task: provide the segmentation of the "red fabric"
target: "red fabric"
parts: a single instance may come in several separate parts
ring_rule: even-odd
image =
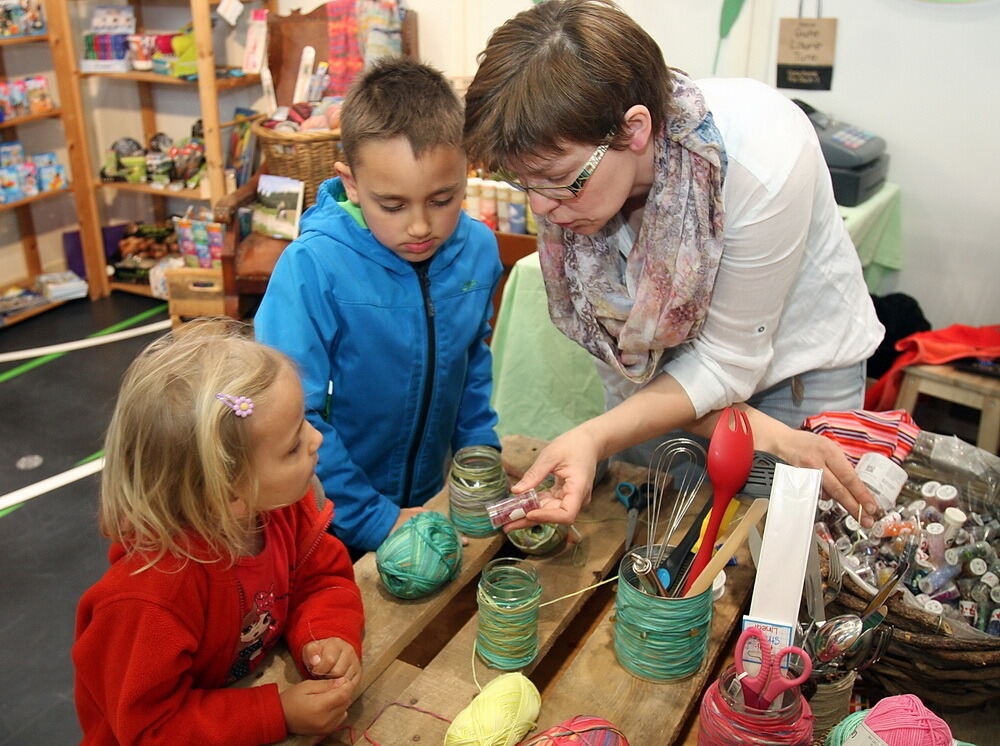
[[[897,341],[895,347],[899,354],[891,367],[866,393],[865,410],[885,410],[893,407],[901,384],[903,367],[915,364],[941,364],[965,357],[975,357],[991,359],[1000,357],[1000,325],[976,327],[961,325],[953,325],[947,328],[913,334]]]
[[[250,663],[256,665],[276,638],[283,635],[294,658],[298,659],[303,645],[314,638],[339,637],[353,645],[360,658],[364,611],[345,545],[326,532],[333,510],[326,498],[317,501],[311,490],[300,502],[265,515],[264,548],[256,557],[244,558],[230,568],[227,562],[207,563],[169,559],[134,575],[144,563],[142,557],[127,555],[121,544],[112,545],[110,570],[83,595],[77,611],[76,640],[72,652],[75,668],[75,698],[85,744],[148,743],[195,744],[259,744],[284,740],[287,733],[277,685],[224,689],[246,643],[239,640],[248,610],[273,612],[272,628],[262,638],[264,645]],[[264,582],[271,591],[262,593],[243,587],[248,581],[256,588]]]

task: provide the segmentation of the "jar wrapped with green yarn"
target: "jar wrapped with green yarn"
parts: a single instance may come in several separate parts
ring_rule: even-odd
[[[503,469],[500,454],[496,449],[486,446],[468,446],[455,452],[449,474],[449,492],[450,514],[453,523],[463,534],[473,537],[490,536],[498,531],[491,524],[486,505],[508,497],[509,492],[507,476]]]
[[[376,551],[376,563],[379,575],[386,589],[394,596],[405,599],[419,598],[434,592],[455,577],[461,566],[462,548],[459,535],[452,523],[443,514],[430,511],[416,514],[391,534]]]
[[[511,543],[526,554],[536,556],[549,554],[563,547],[566,541],[569,529],[567,525],[547,523],[510,531],[507,536]]]

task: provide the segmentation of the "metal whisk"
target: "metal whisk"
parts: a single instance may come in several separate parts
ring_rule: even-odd
[[[660,546],[656,559],[652,564],[654,572],[662,563],[670,537],[674,534],[690,507],[705,478],[706,451],[698,442],[686,437],[678,437],[664,442],[657,446],[650,461],[647,478],[652,488],[648,497],[647,530],[647,559],[651,557],[658,533],[661,511],[665,512],[663,504],[666,498],[665,493],[671,481],[674,467],[695,465],[701,468],[684,468],[674,501],[670,507],[665,529],[659,542]]]

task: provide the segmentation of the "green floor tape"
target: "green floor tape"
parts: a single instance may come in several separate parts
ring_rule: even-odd
[[[147,310],[130,318],[89,335],[88,338],[92,338],[107,335],[135,325],[154,315],[164,312],[169,307],[166,303]],[[0,374],[0,383],[5,382],[46,363],[64,356],[68,352],[62,352],[42,356],[29,361],[10,370]]]

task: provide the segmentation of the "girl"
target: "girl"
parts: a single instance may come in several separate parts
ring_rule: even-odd
[[[253,744],[281,741],[290,733],[325,736],[343,720],[359,677],[364,610],[343,543],[326,533],[333,507],[311,483],[321,436],[304,418],[302,389],[292,363],[278,352],[243,337],[235,322],[210,321],[191,324],[152,343],[128,369],[107,436],[100,508],[100,528],[112,541],[109,570],[80,600],[73,651],[76,704],[86,743],[171,742]],[[254,669],[281,636],[310,678],[280,693],[275,685],[247,688],[224,688]]]

